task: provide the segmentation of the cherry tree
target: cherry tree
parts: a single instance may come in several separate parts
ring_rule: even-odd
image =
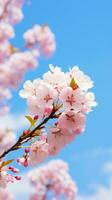
[[[44,73],[42,78],[38,77],[32,81],[28,80],[23,84],[23,88],[19,93],[20,97],[26,100],[28,111],[28,115],[25,116],[29,123],[29,127],[22,132],[16,140],[13,130],[0,128],[0,190],[3,195],[2,199],[6,197],[7,200],[13,199],[14,198],[9,196],[7,189],[3,190],[9,182],[13,182],[21,180],[21,176],[17,174],[21,171],[18,169],[21,164],[23,167],[34,166],[42,162],[48,158],[57,154],[60,150],[73,141],[76,137],[84,132],[86,123],[86,115],[97,105],[95,98],[94,93],[90,91],[93,86],[93,81],[83,72],[76,66],[70,67],[66,73],[58,66],[49,65],[49,70],[45,73]],[[7,100],[11,98],[13,89],[15,89],[19,86],[26,71],[31,69],[35,69],[39,62],[39,58],[43,56],[48,57],[52,55],[56,48],[55,36],[48,25],[35,25],[23,34],[24,42],[24,48],[20,49],[11,44],[11,39],[15,37],[15,25],[23,19],[22,7],[24,2],[21,0],[0,0],[0,115],[6,114],[8,112],[9,108]],[[76,187],[67,173],[67,165],[61,161],[50,161],[52,162],[36,170],[38,182],[33,183],[35,187],[43,191],[44,187],[44,196],[42,200],[47,198],[47,192],[51,189],[55,197],[53,199],[57,199],[56,194],[68,196],[68,200],[72,200],[76,191]],[[56,181],[59,179],[58,185],[52,184],[48,187],[41,182],[44,172],[47,177],[43,181],[49,181],[51,175],[52,181]],[[18,151],[18,159],[13,158],[9,160],[6,156],[13,155],[12,153]],[[53,175],[59,166],[62,168],[56,175]],[[35,171],[30,173],[29,177],[32,182],[33,174]],[[31,198],[33,200],[38,200],[35,193]],[[69,184],[68,190],[66,188],[67,184]],[[39,174],[41,170],[41,176]]]

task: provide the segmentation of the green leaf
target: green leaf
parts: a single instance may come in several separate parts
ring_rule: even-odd
[[[31,117],[27,115],[28,116],[25,116],[28,121],[30,122],[31,126],[35,126],[36,121]]]
[[[0,167],[1,168],[6,166],[13,162],[13,158],[12,160],[8,160],[3,162]]]

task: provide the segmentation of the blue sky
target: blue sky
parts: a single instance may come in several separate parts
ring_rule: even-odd
[[[53,57],[49,59],[41,59],[39,67],[36,71],[31,71],[26,74],[24,81],[27,79],[32,79],[38,76],[42,76],[43,72],[47,71],[49,63],[60,66],[63,70],[67,71],[68,67],[77,65],[84,71],[91,76],[95,83],[93,91],[95,92],[97,101],[99,105],[94,111],[87,116],[87,128],[83,135],[78,137],[74,142],[63,150],[58,156],[68,162],[70,166],[70,173],[76,181],[79,188],[79,192],[82,194],[89,194],[91,191],[90,185],[94,183],[102,184],[106,186],[108,183],[108,178],[101,170],[103,165],[107,162],[112,160],[112,137],[111,133],[112,129],[111,125],[112,121],[112,83],[112,22],[111,24],[112,16],[112,0],[96,0],[92,1],[88,0],[63,0],[59,1],[45,0],[47,1],[39,0],[31,0],[31,6],[24,6],[24,11],[25,17],[22,23],[16,26],[16,30],[17,36],[13,43],[18,46],[22,47],[22,33],[34,24],[49,24],[56,36],[57,46],[57,50]],[[22,109],[25,111],[26,107],[25,101],[19,98],[18,92],[14,92],[14,98],[10,104],[14,113],[20,113]],[[20,89],[22,87],[21,83]]]

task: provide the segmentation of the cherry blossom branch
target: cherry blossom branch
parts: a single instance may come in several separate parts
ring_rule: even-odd
[[[50,119],[52,119],[56,117],[55,114],[58,109],[59,108],[56,109],[54,108],[49,116],[47,117],[37,126],[29,133],[25,135],[24,134],[20,136],[17,142],[10,148],[1,155],[0,158],[1,159],[6,156],[6,155],[12,151],[13,151],[17,150],[21,148],[21,144],[23,144],[29,141],[29,139],[30,141],[33,136],[34,138],[34,133],[38,130],[43,128],[43,125],[47,123]]]
[[[17,163],[25,167],[29,166],[34,166],[39,163],[42,163],[47,157],[56,155],[65,145],[70,143],[80,134],[85,130],[86,118],[86,114],[90,112],[97,104],[93,93],[88,90],[93,87],[93,83],[90,78],[86,75],[76,66],[70,68],[68,72],[61,71],[61,68],[50,65],[50,71],[44,74],[42,79],[38,78],[32,81],[29,80],[24,83],[23,88],[19,93],[21,97],[26,99],[28,107],[29,112],[33,117],[27,115],[26,117],[30,123],[30,127],[23,131],[17,141],[14,145],[10,145],[6,148],[1,148],[0,163],[0,167],[1,171],[0,173],[1,179],[0,184],[2,187],[7,185],[8,182],[10,182],[21,179],[21,177],[13,175],[13,176],[7,172],[9,170],[14,173],[18,173],[18,169],[12,166],[7,167],[14,161],[12,160],[8,160],[4,161],[3,157],[13,151],[19,150],[20,148],[24,148],[24,152],[22,156],[17,158]],[[47,127],[47,122],[51,119],[53,119],[50,127]],[[28,144],[28,146],[22,145],[26,143]],[[8,135],[7,142],[9,142],[9,137]],[[4,176],[4,170],[5,172],[5,179]]]

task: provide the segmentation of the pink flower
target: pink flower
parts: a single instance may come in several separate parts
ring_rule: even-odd
[[[0,42],[4,43],[3,42],[3,40],[10,39],[8,38],[13,38],[14,36],[14,31],[13,27],[9,24],[4,22],[1,22],[0,25]]]
[[[66,112],[65,112],[59,117],[58,122],[58,127],[62,130],[66,130],[71,132],[75,134],[83,132],[85,127],[85,115],[81,113],[76,113],[73,111],[68,111]]]
[[[40,85],[37,90],[36,95],[38,99],[39,103],[39,105],[41,105],[43,107],[51,107],[52,106],[54,101],[57,97],[57,93],[55,89],[53,89],[53,87],[51,85],[43,83],[43,84]]]
[[[23,98],[27,98],[27,97],[35,95],[35,88],[33,82],[32,82],[29,80],[28,80],[24,83],[23,87],[24,89],[19,92],[19,95]]]
[[[92,111],[92,107],[96,107],[97,106],[97,102],[95,101],[95,97],[94,93],[90,92],[89,91],[86,95],[86,99],[85,106],[86,112],[88,112]]]
[[[78,66],[75,66],[69,69],[71,70],[68,72],[68,76],[70,77],[70,81],[73,77],[74,79],[78,85],[81,90],[86,91],[91,88],[93,87],[93,81],[91,81],[90,77],[84,74],[84,72],[80,70]]]
[[[42,140],[41,141],[37,141],[32,144],[31,147],[31,151],[29,157],[29,164],[31,165],[35,165],[41,162],[47,158],[48,156],[48,143],[47,145],[46,141]]]
[[[53,127],[49,129],[49,133],[47,137],[47,141],[49,145],[49,153],[50,155],[54,155],[58,153],[61,149],[62,148],[67,144],[68,144],[73,141],[73,140],[75,137],[75,136],[70,130],[66,129],[61,130],[59,127]]]
[[[49,66],[50,70],[43,75],[43,80],[47,83],[48,83],[54,87],[52,88],[55,88],[60,94],[60,92],[63,88],[67,87],[69,83],[69,79],[67,75],[61,70],[62,69],[56,66],[55,68],[51,63]]]
[[[74,198],[77,192],[77,188],[75,183],[70,176],[68,172],[68,167],[67,163],[66,163],[61,160],[53,160],[43,166],[31,171],[28,175],[29,179],[35,190],[34,194],[32,195],[30,199],[33,200],[40,200],[47,199],[47,194],[50,192],[52,192],[52,198],[58,200],[56,199],[60,199],[62,196],[66,198],[64,199],[70,200],[74,200]]]
[[[59,97],[62,102],[63,102],[63,106],[65,110],[68,110],[73,109],[76,113],[82,110],[85,102],[85,94],[79,89],[74,90],[70,87],[65,87],[67,88],[64,88],[61,92]]]
[[[56,100],[57,96],[57,91],[51,87],[51,85],[43,83],[37,84],[36,86],[36,80],[34,84],[35,85],[31,85],[30,81],[26,86],[27,88],[20,93],[21,96],[26,96],[24,95],[28,96],[28,97],[27,101],[29,110],[31,114],[37,114],[41,117],[45,115],[46,116],[47,116],[51,113],[53,106],[53,102]],[[27,89],[28,88],[30,89]]]
[[[35,45],[39,46],[40,50],[47,56],[53,55],[51,54],[55,51],[56,47],[55,37],[51,30],[50,29],[46,24],[46,26],[42,26],[36,25],[31,29],[30,29],[26,32],[24,33],[24,37],[27,47],[37,46]]]

